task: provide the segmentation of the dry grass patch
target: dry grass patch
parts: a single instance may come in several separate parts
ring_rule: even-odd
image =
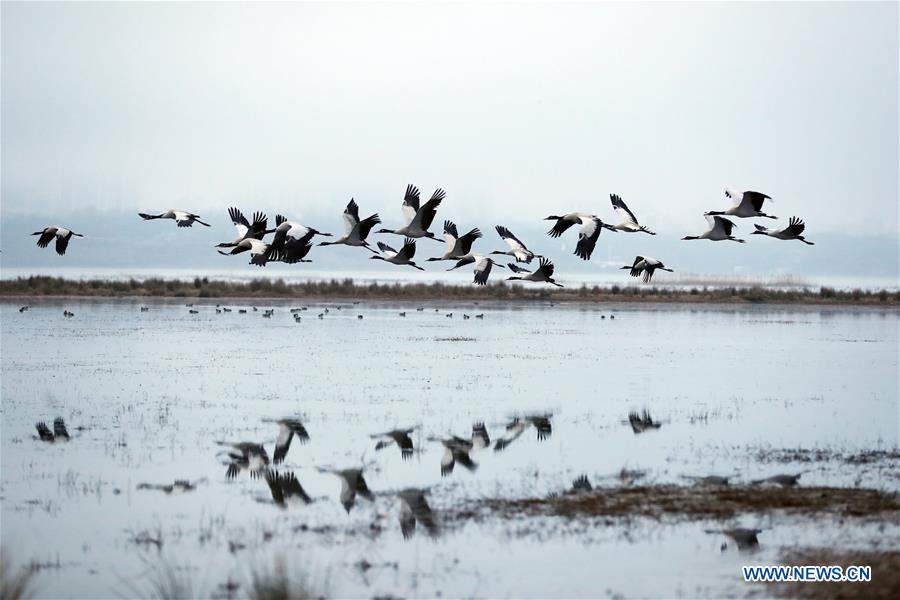
[[[803,599],[831,598],[840,599],[872,598],[877,599],[900,598],[900,551],[840,551],[823,549],[810,549],[792,550],[781,557],[782,565],[839,565],[845,569],[849,566],[872,566],[872,580],[868,582],[792,582],[767,584],[766,592],[776,596]]]

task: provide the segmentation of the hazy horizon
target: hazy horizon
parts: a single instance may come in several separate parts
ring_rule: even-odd
[[[436,233],[444,219],[484,230],[483,249],[501,249],[492,226],[503,223],[555,258],[560,272],[590,272],[641,253],[692,272],[898,277],[898,5],[894,3],[578,3],[156,4],[2,3],[2,251],[3,268],[183,264],[204,269],[220,258],[206,244],[233,236],[224,210],[230,205],[288,215],[334,232],[341,231],[340,212],[352,196],[366,214],[378,212],[388,228],[399,224],[403,188],[414,182],[426,197],[438,186],[449,192],[434,225]],[[703,211],[727,208],[724,187],[768,192],[781,227],[795,214],[805,220],[814,248],[752,236],[748,245],[674,241],[705,229]],[[571,257],[575,231],[556,242],[543,235],[545,215],[581,210],[615,221],[608,194],[617,192],[658,236],[603,234],[591,265]],[[135,213],[174,207],[197,211],[215,223],[214,231],[175,231],[174,223],[140,223]],[[35,248],[30,232],[57,223],[86,231],[63,258]],[[321,253],[327,268],[354,270],[370,266],[344,263]],[[749,236],[754,220],[742,219],[738,234]]]

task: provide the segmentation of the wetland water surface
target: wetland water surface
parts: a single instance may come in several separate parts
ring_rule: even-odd
[[[862,487],[898,491],[898,311],[823,307],[566,306],[493,304],[339,303],[269,302],[230,302],[231,312],[216,314],[215,300],[195,303],[193,315],[182,301],[39,300],[21,314],[18,305],[2,301],[2,545],[15,564],[37,563],[36,595],[46,597],[100,597],[152,594],[154,573],[171,568],[200,596],[244,596],[251,574],[282,562],[290,573],[306,572],[320,591],[335,596],[719,596],[754,592],[740,578],[740,565],[775,563],[784,547],[900,544],[896,523],[822,523],[817,519],[766,513],[719,520],[577,519],[538,516],[450,518],[461,507],[481,499],[543,497],[566,488],[583,473],[596,485],[618,485],[612,476],[623,468],[647,472],[642,483],[690,485],[683,475],[728,475],[739,481],[804,470],[800,485]],[[242,475],[228,481],[219,440],[264,442],[271,457],[277,428],[262,419],[301,414],[311,439],[304,445],[293,443],[280,470],[294,472],[314,502],[306,506],[278,508],[264,480]],[[492,438],[502,436],[511,414],[552,412],[552,435],[540,441],[532,427],[502,452],[484,450],[473,457],[479,468],[441,476],[442,447],[428,436],[469,435],[473,422],[484,421]],[[399,503],[389,492],[412,486],[429,488],[429,503],[446,521],[437,539],[420,533],[405,541],[398,526]],[[358,467],[363,461],[375,501],[359,500],[348,516],[339,502],[340,479],[315,467]],[[755,555],[720,549],[723,539],[703,530],[733,525],[765,528]],[[395,446],[376,452],[370,434],[413,425],[416,453],[406,461]],[[36,439],[35,422],[65,417],[72,440],[46,444]],[[647,409],[662,427],[636,436],[627,422],[629,411]],[[179,479],[200,481],[195,490],[179,495],[137,488],[140,483],[163,484]],[[846,458],[886,450],[890,458],[859,464]],[[309,306],[296,324],[289,308]]]

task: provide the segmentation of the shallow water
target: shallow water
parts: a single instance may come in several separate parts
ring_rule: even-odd
[[[215,314],[215,301],[195,302],[195,315],[180,301],[31,301],[32,309],[19,314],[18,305],[2,301],[2,543],[18,562],[39,562],[38,594],[47,597],[96,597],[149,594],[152,571],[167,563],[191,579],[195,593],[209,596],[229,578],[245,586],[249,573],[283,560],[292,569],[304,568],[331,595],[649,596],[718,596],[751,592],[740,580],[740,565],[774,562],[780,548],[800,544],[869,544],[877,534],[865,527],[819,526],[797,519],[746,517],[727,524],[766,527],[757,556],[720,551],[721,537],[703,532],[722,523],[572,523],[557,519],[483,520],[450,524],[436,541],[420,534],[404,542],[397,523],[398,502],[388,493],[408,486],[429,487],[432,507],[445,511],[473,498],[542,496],[563,489],[582,472],[601,485],[622,468],[647,470],[649,481],[686,483],[683,475],[730,474],[740,481],[804,469],[803,485],[848,485],[900,489],[893,469],[772,460],[782,450],[819,450],[847,454],[898,447],[898,311],[825,307],[599,306],[380,303],[335,305],[311,305],[297,325],[287,310],[304,302],[234,303],[232,313]],[[293,470],[315,503],[282,511],[272,504],[267,485],[246,475],[227,482],[218,440],[265,442],[271,457],[276,428],[262,418],[302,414],[312,440],[292,445],[282,470]],[[553,412],[553,434],[540,442],[531,428],[502,453],[476,453],[477,471],[440,475],[441,447],[427,437],[469,433],[473,421],[484,421],[495,439],[510,415],[524,412]],[[361,500],[348,516],[338,502],[339,480],[316,466],[349,467],[364,463],[376,502]],[[375,453],[369,434],[415,424],[418,453],[406,462],[394,446]],[[34,422],[64,416],[74,437],[69,443],[45,444],[34,439]],[[207,478],[194,492],[173,496],[137,489],[138,483]],[[628,411],[644,409],[663,423],[661,430],[635,435],[627,424]],[[134,542],[142,533],[161,540],[162,548]],[[271,320],[260,317],[268,306],[276,307]]]

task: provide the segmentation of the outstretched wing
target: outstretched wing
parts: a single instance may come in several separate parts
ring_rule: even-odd
[[[743,195],[742,201],[750,203],[757,212],[761,211],[763,204],[765,200],[772,200],[768,195],[754,191],[745,191]]]
[[[37,246],[41,248],[46,248],[51,240],[55,237],[57,229],[54,227],[50,227],[45,229],[39,238],[37,242]]]
[[[380,217],[376,213],[358,223],[358,232],[360,240],[365,240],[373,227],[377,224],[381,223]]]
[[[406,238],[403,246],[397,254],[398,257],[404,257],[408,260],[410,260],[414,257],[416,250],[416,243],[414,239],[410,238]]]
[[[732,221],[723,217],[719,216],[714,216],[716,227],[720,227],[725,233],[725,235],[730,236],[732,235],[732,230],[736,228],[736,224]]]
[[[444,225],[443,236],[448,246],[448,251],[452,251],[459,236],[456,224],[449,220],[445,220]]]
[[[797,217],[791,217],[789,221],[789,225],[784,231],[794,236],[801,236],[805,229],[805,222]]]
[[[56,252],[60,255],[64,255],[66,251],[69,242],[71,238],[71,233],[68,233],[68,235],[61,236],[57,236],[55,247]]]
[[[477,285],[486,285],[493,265],[493,261],[486,257],[481,257],[476,261],[475,268],[474,283]]]
[[[566,217],[560,217],[555,224],[547,233],[550,237],[555,238],[560,237],[562,234],[576,223],[576,220],[573,220]]]
[[[458,239],[460,255],[465,255],[469,253],[476,239],[482,238],[482,233],[478,228],[474,228]]]
[[[251,238],[261,240],[266,232],[267,224],[267,216],[261,212],[258,211],[253,214],[253,222],[249,227],[249,231],[243,235]]]
[[[576,246],[575,254],[584,260],[589,260],[594,249],[602,229],[600,218],[594,217],[583,222],[578,242]]]
[[[540,260],[539,265],[540,265],[536,272],[541,273],[548,279],[552,277],[555,268],[553,264],[549,259],[542,257]]]
[[[230,207],[228,210],[229,215],[237,231],[239,237],[241,238],[245,237],[250,228],[250,224],[246,218],[238,208],[234,207]]]
[[[640,227],[638,221],[635,215],[630,210],[621,198],[621,197],[615,194],[611,194],[610,197],[611,203],[614,209],[624,223],[629,223],[637,227]]]
[[[520,240],[509,230],[503,226],[497,225],[495,228],[500,237],[508,244],[513,251],[521,251],[528,252],[528,250],[524,243]]]
[[[377,245],[379,249],[382,253],[386,253],[389,252],[395,255],[397,254],[397,251],[387,244],[379,241]]]
[[[420,204],[419,189],[410,183],[407,187],[402,206],[405,222],[407,226],[412,222],[419,210]]]
[[[415,218],[421,228],[426,231],[429,229],[436,215],[437,209],[446,195],[445,191],[439,188],[434,192],[432,196],[416,213]]]
[[[358,206],[354,199],[351,199],[344,211],[343,216],[345,223],[345,229],[347,234],[350,234],[355,226],[360,222],[358,210]]]
[[[532,272],[527,269],[520,267],[514,263],[507,263],[508,268],[514,273],[528,274]]]

